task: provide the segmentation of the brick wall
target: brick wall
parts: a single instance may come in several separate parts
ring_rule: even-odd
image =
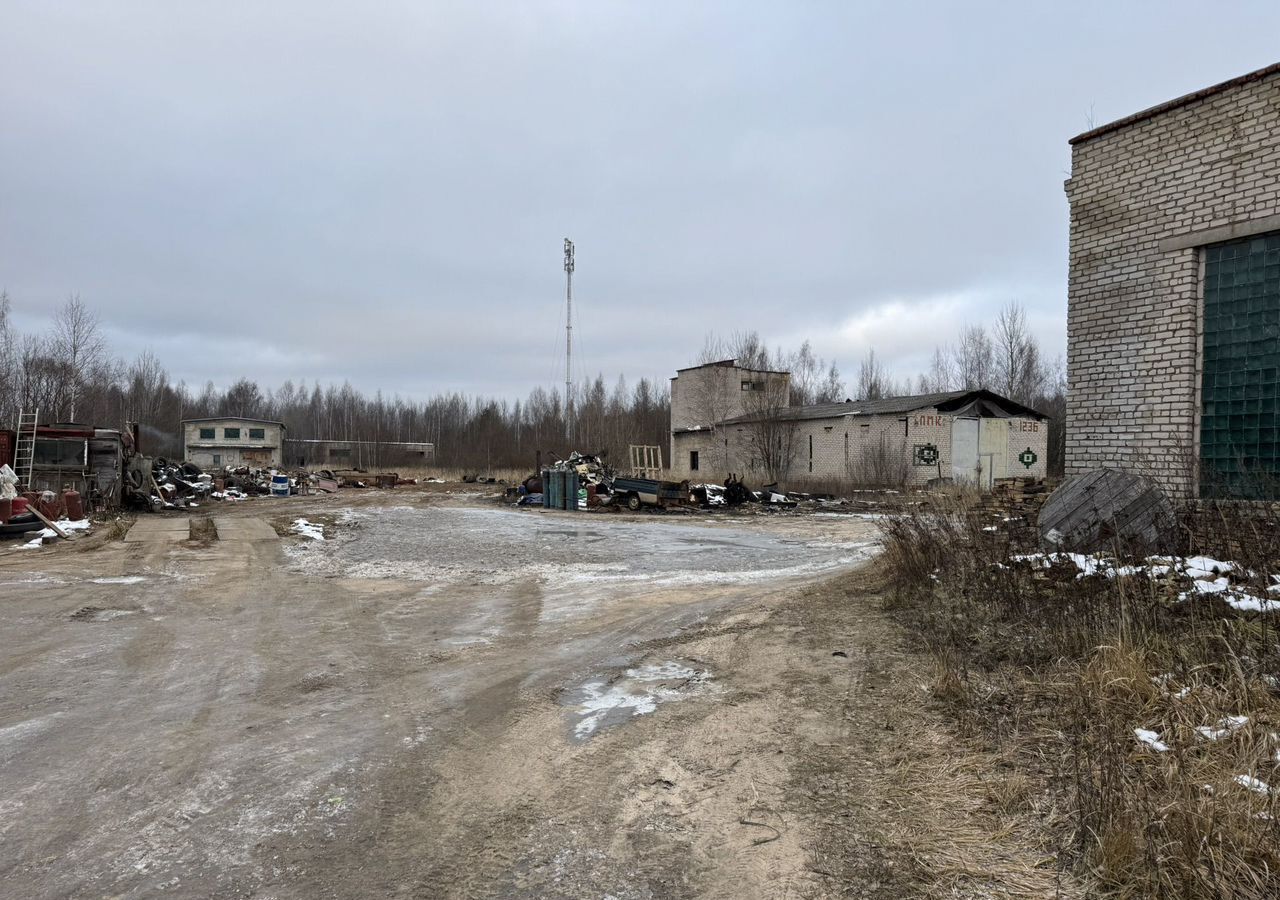
[[[670,393],[672,438],[670,448],[670,459],[674,477],[688,478],[688,449],[700,450],[701,466],[708,466],[717,471],[739,471],[730,467],[723,439],[718,442],[703,434],[695,433],[677,447],[676,434],[684,429],[699,428],[710,431],[714,424],[752,412],[750,402],[764,394],[778,398],[781,405],[786,405],[790,379],[789,373],[754,370],[731,365],[710,364],[680,371],[671,381]],[[743,382],[749,382],[764,389],[755,393],[741,389]]]
[[[1198,438],[1201,245],[1280,228],[1280,222],[1263,220],[1280,214],[1280,73],[1272,73],[1073,143],[1072,174],[1066,185],[1071,221],[1068,303],[1068,372],[1066,472],[1069,476],[1104,464],[1150,472],[1175,491],[1187,490]]]

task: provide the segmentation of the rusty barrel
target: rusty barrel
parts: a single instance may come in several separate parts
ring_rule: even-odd
[[[84,510],[82,498],[78,491],[71,489],[63,491],[62,499],[66,512],[67,518],[73,521],[78,521],[84,518]]]

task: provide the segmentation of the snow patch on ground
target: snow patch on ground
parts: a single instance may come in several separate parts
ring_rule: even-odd
[[[680,701],[704,692],[711,683],[710,672],[698,670],[674,661],[627,668],[623,676],[613,681],[597,680],[584,683],[576,694],[574,705],[579,720],[574,727],[574,736],[580,740],[588,739],[601,728],[623,723],[635,717],[655,712],[660,703]]]
[[[1138,741],[1150,747],[1157,752],[1166,752],[1170,749],[1168,745],[1163,742],[1157,732],[1140,728],[1135,728],[1134,731]]]
[[[294,533],[307,538],[318,541],[324,541],[325,538],[322,524],[312,523],[304,518],[300,518],[293,521],[290,530]]]
[[[1217,740],[1230,734],[1247,724],[1249,720],[1247,716],[1229,716],[1220,720],[1216,726],[1198,726],[1195,730],[1203,737],[1210,740]]]
[[[105,585],[115,584],[126,585],[138,584],[146,580],[145,576],[133,575],[131,576],[126,576],[104,577],[91,579],[89,583]]]
[[[1219,598],[1235,609],[1256,612],[1271,612],[1280,610],[1280,599],[1258,596],[1245,585],[1233,582],[1229,576],[1234,573],[1239,576],[1251,578],[1257,575],[1236,563],[1205,556],[1180,557],[1152,556],[1137,564],[1120,565],[1116,560],[1099,554],[1089,555],[1064,552],[1013,555],[1011,561],[1046,569],[1058,564],[1073,564],[1077,570],[1077,579],[1098,576],[1110,578],[1127,577],[1144,577],[1155,579],[1171,576],[1185,581],[1186,589],[1177,594],[1179,602],[1209,594]],[[1269,578],[1277,583],[1264,589],[1269,593],[1280,587],[1280,576],[1273,575]]]
[[[87,519],[72,521],[60,521],[55,523],[64,533],[69,534],[76,532],[88,532],[91,528],[91,522]],[[52,528],[45,528],[40,531],[39,536],[26,543],[19,545],[17,549],[27,550],[40,548],[44,544],[44,539],[58,536]]]

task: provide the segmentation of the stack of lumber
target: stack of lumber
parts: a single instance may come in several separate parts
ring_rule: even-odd
[[[1052,492],[1052,486],[1043,479],[1032,477],[997,479],[990,493],[984,495],[980,503],[981,508],[994,514],[998,513],[1005,517],[1024,517],[1030,522],[1034,522],[1040,508]]]

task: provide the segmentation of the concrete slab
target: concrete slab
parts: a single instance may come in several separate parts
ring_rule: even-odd
[[[220,541],[278,541],[279,537],[273,528],[264,520],[256,518],[229,518],[215,517],[213,521]]]
[[[153,518],[139,517],[131,527],[124,539],[125,542],[169,542],[184,541],[190,538],[190,519]]]

